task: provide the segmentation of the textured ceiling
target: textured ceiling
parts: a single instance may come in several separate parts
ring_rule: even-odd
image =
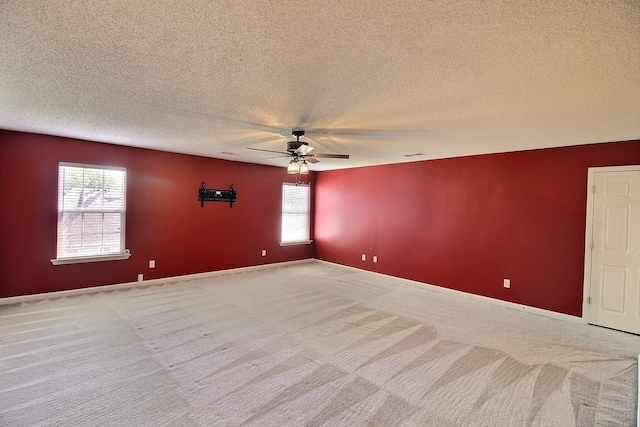
[[[283,151],[292,129],[304,129],[316,152],[349,153],[350,160],[323,159],[311,168],[318,170],[640,138],[640,0],[425,1],[338,0],[268,0],[115,1],[93,0],[68,2],[1,0],[0,9],[0,128],[34,132],[264,164],[285,165],[287,161],[246,147]]]

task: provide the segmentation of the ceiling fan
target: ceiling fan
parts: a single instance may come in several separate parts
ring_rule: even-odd
[[[286,151],[278,151],[246,147],[251,150],[266,152],[279,154],[283,156],[288,156],[292,157],[287,169],[290,174],[300,173],[306,175],[309,171],[307,162],[310,163],[318,163],[317,158],[349,159],[349,154],[343,154],[311,153],[313,147],[309,146],[308,143],[300,141],[300,138],[303,138],[305,134],[305,130],[294,130],[291,135],[296,137],[296,140],[287,142],[287,147]]]

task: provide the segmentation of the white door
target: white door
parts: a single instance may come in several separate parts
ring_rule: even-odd
[[[592,221],[592,242],[588,242],[591,252],[589,323],[634,333],[640,335],[640,170],[624,170],[613,172],[595,172],[593,176],[592,198],[593,202]]]

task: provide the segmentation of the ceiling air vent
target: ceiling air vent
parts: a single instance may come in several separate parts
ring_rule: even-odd
[[[407,154],[403,156],[405,157],[410,157],[423,156],[426,154],[424,153],[415,153],[411,154]]]

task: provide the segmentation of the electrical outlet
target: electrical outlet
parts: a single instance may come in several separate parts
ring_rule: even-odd
[[[366,255],[364,254],[363,253],[361,257],[362,261],[366,261]]]
[[[149,263],[149,268],[155,268],[155,260],[150,260]]]
[[[510,279],[504,279],[503,284],[504,288],[510,288]]]
[[[261,253],[261,254],[263,257],[266,256],[267,252],[266,249],[263,249]]]
[[[373,262],[376,263],[378,262],[378,260],[377,256],[373,256]]]
[[[141,282],[143,281],[143,274],[138,274],[138,281]]]

